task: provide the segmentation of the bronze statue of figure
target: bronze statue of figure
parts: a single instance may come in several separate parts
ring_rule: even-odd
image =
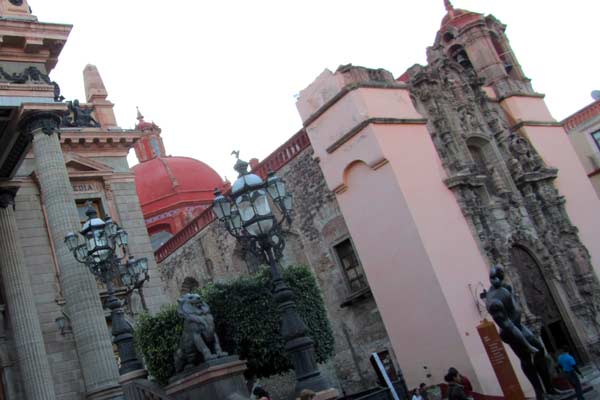
[[[521,368],[535,389],[536,399],[540,400],[544,398],[544,388],[547,394],[557,394],[556,390],[553,388],[546,358],[546,352],[541,339],[535,335],[525,326],[521,322],[521,310],[513,292],[512,286],[504,282],[504,269],[500,266],[493,266],[490,272],[490,278],[491,288],[485,293],[486,308],[500,329],[500,336],[503,341],[508,344],[521,361]]]
[[[218,358],[227,356],[228,354],[222,351],[218,337],[215,332],[215,326],[214,319],[208,306],[199,295],[189,293],[179,297],[178,302],[177,313],[184,321],[183,330],[179,346],[175,354],[175,368],[177,373],[207,361]]]
[[[98,127],[101,125],[92,117],[93,110],[89,108],[82,107],[77,99],[67,102],[68,108],[69,109],[68,113],[63,116],[62,126],[67,127]]]

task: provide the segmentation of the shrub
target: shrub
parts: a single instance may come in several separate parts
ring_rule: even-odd
[[[284,342],[279,333],[281,320],[275,302],[271,295],[270,273],[266,269],[253,276],[239,278],[229,282],[209,285],[198,291],[208,303],[215,318],[217,330],[223,349],[231,354],[236,354],[248,362],[249,373],[261,378],[289,371],[292,366],[284,350]],[[142,316],[136,326],[135,338],[138,346],[145,359],[148,370],[161,384],[165,384],[174,373],[173,354],[177,347],[182,328],[182,324],[176,314],[175,307],[171,306],[153,317],[148,315]],[[316,357],[318,362],[324,362],[333,354],[334,346],[333,336],[319,288],[314,277],[307,267],[288,267],[283,274],[285,281],[295,293],[298,312],[308,327],[308,333],[315,343]]]
[[[146,367],[152,376],[161,384],[166,384],[169,378],[174,375],[175,371],[173,354],[174,354],[179,344],[179,339],[183,329],[183,320],[179,318],[176,312],[176,306],[171,305],[163,308],[160,312],[153,316],[146,313],[140,315],[135,324],[134,337],[137,353],[143,355]]]

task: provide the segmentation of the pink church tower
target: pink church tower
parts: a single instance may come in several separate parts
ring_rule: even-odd
[[[455,8],[446,0],[447,14],[428,53],[428,66],[414,65],[397,80],[387,71],[346,65],[333,72],[326,70],[302,92],[296,104],[329,188],[335,192],[401,367],[411,388],[426,380],[424,367],[433,374],[432,380],[439,383],[450,365],[472,379],[476,390],[489,395],[502,394],[476,328],[486,314],[478,295],[487,284],[490,265],[502,263],[523,307],[526,323],[540,333],[549,352],[562,345],[571,349],[582,362],[598,356],[600,349],[598,322],[600,311],[595,305],[600,297],[598,274],[600,266],[600,204],[561,125],[550,114],[541,95],[535,92],[511,50],[503,25],[494,17]],[[531,387],[520,371],[518,359],[508,350],[512,363],[524,389],[531,395]]]

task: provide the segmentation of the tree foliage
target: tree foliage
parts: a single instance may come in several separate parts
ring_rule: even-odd
[[[279,332],[281,322],[278,310],[271,293],[270,273],[267,269],[255,275],[244,277],[225,283],[211,284],[198,291],[208,303],[215,318],[217,330],[223,349],[231,354],[236,354],[248,362],[249,373],[254,374],[258,377],[266,377],[288,371],[292,366],[284,350],[284,342]],[[173,357],[182,329],[182,325],[173,306],[154,316],[143,315],[136,325],[135,339],[139,349],[144,356],[148,370],[160,383],[165,384],[170,376],[174,374]],[[301,266],[287,268],[283,274],[285,280],[295,294],[298,312],[308,327],[308,333],[315,343],[317,362],[324,362],[333,354],[334,340],[319,287],[314,277],[308,268]]]

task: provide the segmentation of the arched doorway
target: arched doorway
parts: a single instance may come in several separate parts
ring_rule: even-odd
[[[514,246],[511,250],[511,256],[512,264],[519,274],[526,302],[531,312],[542,320],[541,336],[546,348],[551,354],[555,354],[559,347],[565,347],[570,350],[572,354],[579,356],[570,334],[560,312],[556,301],[549,288],[538,263],[535,259],[525,248],[518,246]]]

